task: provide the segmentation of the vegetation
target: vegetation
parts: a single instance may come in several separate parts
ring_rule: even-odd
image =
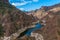
[[[0,37],[3,36],[4,32],[3,34],[3,28],[1,24],[0,25]]]

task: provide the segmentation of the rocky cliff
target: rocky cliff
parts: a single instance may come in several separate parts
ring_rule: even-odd
[[[24,40],[25,39],[25,40],[38,40],[39,39],[40,40],[41,39],[41,40],[60,40],[60,4],[57,4],[52,6],[48,6],[48,7],[44,6],[41,8],[32,12],[31,12],[34,17],[38,18],[40,20],[40,23],[42,23],[44,26],[41,29],[36,30],[37,31],[31,32],[34,33],[32,36],[29,37],[27,36],[27,37],[25,36],[25,37],[23,37],[21,40]],[[43,38],[43,39],[41,39],[41,37],[38,34],[41,34]],[[35,35],[35,33],[38,33]],[[34,35],[34,37],[32,37]],[[38,37],[36,35],[38,35]],[[43,22],[43,23],[42,22]],[[39,37],[40,37],[40,38]]]
[[[32,25],[33,19],[33,17],[25,14],[25,13],[18,9],[14,6],[13,6],[10,4],[9,4],[8,0],[0,0],[0,25],[2,26],[0,26],[3,30],[2,33],[4,33],[0,35],[4,35],[3,34],[6,36],[9,36],[14,33],[18,30],[23,28],[23,30],[26,26],[26,28],[30,28],[30,25]],[[22,30],[21,29],[21,31],[22,31]]]
[[[60,25],[59,24],[60,24],[60,4],[57,4],[52,6],[48,6],[48,7],[45,6],[40,9],[39,9],[34,12],[33,12],[34,15],[32,16],[37,17],[40,20],[40,23],[44,24],[44,26],[40,29],[37,30],[31,33],[38,33],[37,35],[40,34],[43,36],[43,39],[41,39],[41,37],[40,36],[37,37],[35,34],[32,34],[35,35],[34,37],[31,36],[28,38],[27,37],[23,37],[26,38],[26,40],[28,39],[28,40],[33,40],[34,39],[34,40],[38,40],[38,38],[39,38],[39,40],[41,39],[41,40],[60,40]],[[46,15],[46,13],[48,14]],[[41,18],[42,17],[42,18]],[[42,22],[43,22],[43,23]],[[31,37],[32,37],[32,38]],[[35,38],[36,37],[36,38]],[[39,37],[40,37],[40,38]],[[23,39],[22,40],[23,40]]]
[[[41,24],[45,25],[41,29],[34,31],[33,33],[38,33],[38,34],[42,34],[44,40],[60,40],[60,4],[57,4],[52,6],[42,6],[42,8],[36,10],[30,13],[32,13],[32,15],[29,14],[28,16],[25,12],[23,12],[15,7],[15,6],[13,6],[11,4],[9,4],[8,0],[0,0],[0,38],[1,36],[4,37],[4,36],[7,36],[5,37],[6,39],[7,37],[10,38],[11,37],[12,38],[13,36],[12,35],[14,35],[14,38],[18,37],[21,32],[25,31],[27,29],[33,27],[31,26],[33,22],[36,22],[37,20],[40,21]],[[35,37],[31,37],[31,36],[29,37],[28,36],[25,36],[22,39],[19,40],[37,40],[37,39],[35,39]],[[35,36],[38,35],[36,34],[36,35],[33,34]],[[41,23],[42,21],[43,23]],[[18,40],[17,38],[16,40]],[[13,40],[13,39],[10,39]],[[38,19],[36,20],[36,19]],[[29,12],[28,12],[29,13]],[[18,35],[18,36],[17,36]],[[11,36],[12,36],[12,37]],[[38,37],[39,38],[39,37]]]

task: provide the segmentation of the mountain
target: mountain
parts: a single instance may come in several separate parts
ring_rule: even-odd
[[[41,29],[39,29],[31,33],[38,33],[37,35],[38,35],[38,37],[37,36],[36,37],[32,37],[31,36],[29,37],[27,36],[27,37],[24,37],[21,40],[24,40],[24,39],[27,40],[28,39],[28,40],[35,40],[39,38],[40,39],[41,37],[38,34],[41,34],[42,35],[44,40],[60,40],[60,3],[59,4],[56,4],[51,6],[42,6],[41,8],[27,13],[32,13],[28,15],[32,15],[40,21],[41,24],[43,24],[44,26]],[[45,21],[44,23],[43,21]],[[35,34],[32,34],[35,35]],[[43,22],[43,23],[42,22]],[[45,25],[44,25],[45,24]],[[40,37],[40,38],[39,37]]]
[[[35,10],[32,12],[31,12],[33,16],[38,18],[39,19],[43,18],[44,17],[48,14],[49,14],[50,11],[56,12],[60,10],[60,3],[58,4],[57,4],[50,6],[43,6],[39,9]]]
[[[33,20],[34,17],[27,15],[25,13],[18,9],[14,6],[13,6],[10,4],[9,4],[8,0],[0,0],[0,22],[1,26],[0,27],[4,27],[2,28],[3,30],[3,34],[1,34],[1,35],[5,34],[4,35],[8,37],[9,36],[19,30],[19,29],[30,28],[29,26],[33,24],[32,23],[34,19]],[[21,29],[21,31],[22,31],[22,30]]]
[[[42,35],[43,35],[44,40],[60,40],[60,24],[59,26],[60,22],[60,11],[55,12],[57,13],[51,12],[49,12],[51,13],[41,20],[46,20],[46,23],[44,24],[47,24],[40,29],[36,31],[34,31],[34,33],[38,33]]]
[[[48,6],[46,7],[45,5],[44,7],[41,8],[40,9],[36,10],[36,12],[33,13],[34,15],[32,16],[37,17],[41,22],[40,23],[43,22],[42,24],[46,24],[46,25],[44,25],[41,29],[39,29],[31,33],[39,33],[37,34],[38,35],[38,37],[36,36],[36,37],[34,37],[35,38],[35,40],[38,39],[38,38],[40,39],[41,37],[38,34],[41,34],[44,40],[60,40],[60,4],[57,4],[52,6]],[[31,36],[29,38],[26,38],[26,39],[30,40],[34,38],[31,38]],[[45,22],[42,21],[44,20]],[[35,35],[35,34],[32,34]],[[45,10],[47,10],[45,11]],[[46,8],[46,9],[45,9]],[[24,38],[25,38],[25,37]],[[39,38],[40,37],[40,38]]]
[[[11,6],[13,5],[9,4],[8,0],[0,0],[0,39],[2,35],[2,37],[9,37],[13,34],[17,32],[18,32],[18,33],[22,31],[21,35],[22,34],[23,35],[18,36],[18,38],[21,36],[26,35],[24,34],[25,30],[23,29],[27,28],[25,29],[32,28],[31,24],[32,26],[33,24],[31,23],[38,21],[45,26],[42,27],[42,28],[35,31],[32,33],[38,33],[42,35],[43,35],[44,39],[45,40],[60,40],[60,4],[58,4],[51,6],[43,6],[39,9],[29,12],[23,12],[15,7],[16,6]],[[25,40],[35,40],[35,37],[30,37],[32,36],[28,37],[27,35],[27,37],[28,38],[24,37],[20,40],[24,39],[23,40],[27,39]],[[43,20],[47,22],[44,23]],[[32,13],[30,14],[27,13]],[[43,23],[41,23],[42,21]],[[47,25],[44,25],[45,24]],[[19,30],[21,31],[18,31]],[[28,30],[27,29],[27,31],[28,31]],[[15,36],[16,36],[16,35],[15,34]]]

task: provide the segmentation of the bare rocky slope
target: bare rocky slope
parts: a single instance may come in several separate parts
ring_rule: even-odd
[[[17,31],[19,32],[23,30],[18,31],[20,29],[24,29],[26,28],[24,27],[29,28],[31,28],[32,22],[34,22],[37,18],[40,22],[40,24],[42,20],[43,20],[47,21],[45,23],[46,25],[42,27],[42,28],[35,31],[32,33],[38,33],[42,35],[43,35],[44,40],[60,40],[60,4],[58,4],[51,6],[44,6],[41,8],[32,12],[31,11],[32,15],[28,15],[24,12],[22,12],[22,11],[15,8],[15,6],[13,6],[10,4],[9,4],[8,0],[0,0],[0,37],[3,36],[9,37],[10,35],[17,32]],[[21,39],[15,39],[18,40],[36,40],[35,37],[31,37],[30,35],[30,37],[26,36]],[[26,30],[24,30],[24,31],[25,31]]]
[[[35,31],[33,33],[38,33],[40,34],[43,35],[43,38],[44,40],[60,40],[60,4],[57,4],[52,6],[48,6],[48,7],[45,6],[40,9],[36,10],[35,12],[33,12],[34,15],[32,16],[37,17],[40,20],[40,24],[42,20],[44,20],[47,21],[44,23],[47,24],[41,28]],[[24,37],[27,40],[28,39],[28,40],[36,40],[35,37],[29,37],[29,38],[28,37]],[[44,14],[48,13],[49,14],[44,16]],[[43,15],[41,15],[43,13]],[[42,18],[40,18],[41,16]],[[22,40],[24,40],[23,38]],[[45,11],[45,10],[47,10]],[[46,9],[45,9],[46,8]],[[43,16],[43,17],[42,16]],[[39,37],[39,36],[38,37]]]
[[[32,25],[33,19],[34,17],[27,15],[23,12],[22,11],[17,9],[16,7],[11,5],[12,4],[9,4],[8,0],[0,0],[0,31],[1,29],[0,34],[1,35],[5,34],[3,35],[8,36],[9,36],[14,33],[18,30],[23,28],[24,30],[25,26],[27,29],[28,27],[31,28],[28,26]],[[22,30],[21,29],[21,31],[22,31]]]

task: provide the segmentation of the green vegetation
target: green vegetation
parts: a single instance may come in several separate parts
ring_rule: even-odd
[[[4,32],[3,34],[3,28],[1,24],[0,25],[0,37],[3,36]]]

